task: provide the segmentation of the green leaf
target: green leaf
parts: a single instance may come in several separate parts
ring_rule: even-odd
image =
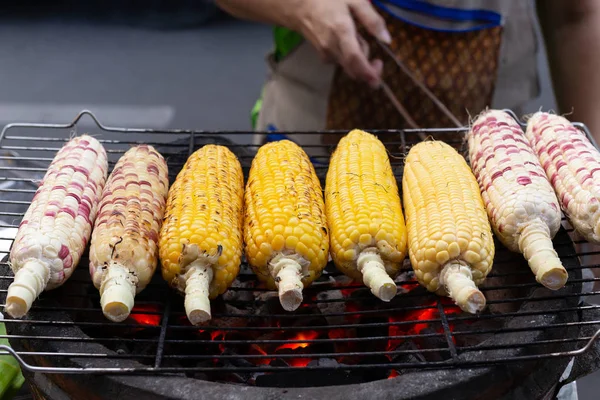
[[[25,381],[20,369],[18,362],[13,356],[5,354],[0,356],[0,400],[9,400],[17,393]],[[0,335],[6,335],[6,329],[4,324],[0,323]],[[8,339],[0,338],[0,345],[5,345],[9,346],[9,342]]]

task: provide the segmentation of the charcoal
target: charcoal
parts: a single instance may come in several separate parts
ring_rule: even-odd
[[[114,351],[118,354],[121,355],[128,354],[130,353],[130,349],[128,347],[126,343],[121,342],[121,343],[116,344],[115,347]]]
[[[438,332],[430,328],[425,328],[419,332],[421,336],[413,339],[417,347],[422,350],[434,349],[449,348],[446,339],[443,335],[435,336],[423,336],[421,335],[434,334]],[[450,352],[449,351],[422,351],[422,355],[426,361],[442,361],[450,358]]]
[[[402,343],[402,344],[397,347],[395,351],[405,351],[405,353],[400,353],[392,355],[391,362],[394,363],[421,363],[426,361],[425,357],[419,352],[419,350],[413,341],[409,340]]]
[[[345,319],[344,316],[332,316],[329,314],[340,314],[346,312],[346,304],[342,301],[330,301],[333,300],[343,300],[343,293],[339,290],[329,290],[327,291],[319,292],[317,295],[317,307],[326,320],[328,325],[338,325],[343,324]]]
[[[356,336],[360,338],[383,337],[388,336],[389,325],[387,325],[388,319],[385,317],[378,317],[374,317],[366,318],[362,318],[360,322],[366,324],[382,324],[380,325],[375,325],[356,327]],[[385,341],[379,340],[367,340],[359,344],[361,351],[381,351],[385,349]]]
[[[223,301],[229,304],[231,302],[237,302],[252,303],[254,300],[254,293],[250,290],[236,290],[236,288],[249,289],[255,286],[255,281],[245,281],[235,280],[232,284],[230,290],[227,290],[222,296]]]
[[[384,368],[367,368],[365,369],[360,369],[351,371],[352,380],[356,379],[357,381],[366,382],[379,380],[386,379],[390,371]],[[386,365],[389,363],[389,359],[383,355],[370,355],[362,358],[360,364],[367,365],[367,364],[372,365],[372,364],[379,365]]]
[[[331,358],[320,358],[312,361],[307,365],[308,367],[312,366],[333,367],[337,367],[342,365],[336,360]]]

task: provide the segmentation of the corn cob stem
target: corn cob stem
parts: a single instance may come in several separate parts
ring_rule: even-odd
[[[381,300],[388,302],[397,294],[397,286],[387,273],[381,257],[379,253],[376,249],[366,249],[358,255],[357,266],[359,271],[362,275],[364,284],[370,288],[372,293]]]
[[[134,298],[136,291],[136,282],[132,278],[130,271],[121,264],[113,262],[108,268],[107,272],[104,277],[100,290],[101,300],[101,305],[104,315],[113,322],[122,322],[128,317],[134,304]]]
[[[205,259],[198,259],[190,264],[188,269],[184,277],[186,282],[185,289],[185,301],[184,303],[187,316],[190,322],[195,325],[205,322],[211,319],[211,314],[209,294],[210,285],[213,279],[214,274],[209,262]]]
[[[301,280],[303,275],[303,269],[299,262],[291,256],[281,256],[273,259],[269,265],[269,269],[272,277],[273,277],[278,288],[280,302],[285,311],[294,311],[299,307],[303,299],[302,291],[304,286]]]
[[[24,263],[23,267],[17,271],[13,282],[10,286],[8,290],[5,310],[12,318],[20,318],[24,316],[30,308],[34,300],[39,296],[46,286],[50,277],[50,267],[42,261],[37,259],[30,259]]]
[[[525,226],[520,234],[518,242],[520,250],[528,262],[531,269],[535,275],[537,281],[546,287],[553,290],[558,290],[564,286],[568,278],[568,274],[565,268],[563,267],[558,255],[554,249],[547,224],[539,219],[535,219]]]
[[[471,270],[465,263],[454,260],[446,264],[443,268],[440,274],[440,283],[444,285],[449,295],[462,310],[473,314],[483,310],[486,304],[486,300],[482,292],[478,289],[473,280]]]

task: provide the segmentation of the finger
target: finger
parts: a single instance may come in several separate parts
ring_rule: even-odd
[[[358,20],[367,30],[370,34],[387,44],[391,44],[392,39],[386,25],[385,21],[368,0],[358,0],[353,3],[350,6],[351,11]]]
[[[379,77],[376,70],[371,64],[361,49],[359,41],[355,35],[344,35],[339,38],[341,53],[340,62],[351,77],[352,75],[355,79],[359,79],[372,84],[379,81]]]
[[[376,73],[379,79],[369,82],[369,85],[374,89],[379,89],[382,83],[383,65],[383,61],[379,59],[371,60],[371,64]]]
[[[383,72],[383,61],[379,59],[376,59],[371,61],[371,64],[374,70],[375,70],[378,77],[381,77]]]
[[[361,49],[366,58],[369,59],[370,55],[370,48],[366,40],[362,36],[358,35],[357,37]],[[375,72],[378,77],[382,77],[383,67],[383,61],[379,59],[371,60],[370,63]],[[380,84],[380,78],[379,80],[375,80],[368,82],[371,87],[375,89],[379,88]]]
[[[367,59],[369,59],[370,53],[370,49],[369,45],[365,39],[362,36],[358,35],[357,34],[357,39],[358,39],[361,50]]]

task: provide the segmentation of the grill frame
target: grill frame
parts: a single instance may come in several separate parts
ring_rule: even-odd
[[[10,136],[9,132],[14,129],[27,129],[76,130],[83,117],[89,116],[99,130],[109,133],[156,135],[164,134],[181,136],[187,144],[174,145],[167,141],[163,142],[137,141],[101,140],[106,147],[112,162],[110,167],[123,151],[112,149],[112,145],[120,145],[124,143],[146,143],[169,148],[187,148],[185,158],[198,148],[198,142],[205,139],[225,135],[248,135],[253,133],[242,131],[227,131],[161,130],[109,127],[103,125],[92,112],[84,110],[69,124],[37,124],[17,123],[7,125],[0,134],[0,150],[21,151],[56,151],[66,139],[57,137]],[[436,363],[430,362],[393,365],[395,364],[385,364],[384,368],[429,369],[439,370],[457,368],[491,367],[529,361],[533,362],[555,358],[567,358],[581,355],[593,347],[600,333],[600,328],[591,336],[552,340],[548,345],[560,345],[573,348],[565,351],[549,351],[542,354],[526,355],[501,359],[482,361],[459,360],[459,354],[463,349],[457,349],[452,340],[457,333],[449,330],[449,321],[453,321],[456,317],[449,318],[445,313],[439,313],[438,319],[418,322],[439,323],[443,329],[443,336],[446,340],[447,348],[438,350],[449,351],[452,357],[447,361]],[[57,367],[28,363],[26,359],[36,359],[36,356],[51,357],[75,357],[84,359],[91,354],[61,354],[18,351],[0,345],[0,354],[10,353],[16,356],[24,369],[31,372],[70,374],[174,374],[184,372],[182,368],[166,368],[161,366],[165,356],[164,349],[167,331],[170,327],[169,322],[174,312],[172,310],[173,294],[168,294],[162,310],[160,324],[157,328],[159,332],[156,352],[154,356],[154,366],[140,368],[134,367],[118,367],[114,368],[100,367]],[[399,140],[390,144],[400,146],[401,154],[406,154],[413,137],[418,141],[418,133],[442,135],[447,134],[465,134],[468,128],[447,128],[445,129],[373,130],[372,132],[379,135],[397,135]],[[28,318],[20,321],[10,320],[5,321],[10,329],[19,331],[23,327],[38,325],[56,326],[69,325],[69,321],[60,321],[50,318],[44,320]],[[571,276],[568,284],[578,286],[600,280],[600,278],[585,279],[581,277],[581,270],[588,268],[600,268],[600,265],[580,265],[569,262],[571,268],[568,268]],[[577,313],[600,310],[600,306],[582,304],[578,304],[556,311],[546,311],[546,314]],[[587,321],[583,320],[560,323],[552,328],[577,328],[579,332],[583,326],[600,325],[600,318]],[[573,299],[600,294],[600,292],[586,291],[581,288],[558,297],[564,300]],[[35,140],[45,144],[40,146],[5,146],[7,140]],[[30,340],[42,340],[34,335],[18,335],[11,334],[3,336],[13,341]],[[19,157],[17,161],[38,162],[49,163],[54,155],[47,157]],[[380,364],[364,364],[362,365],[344,365],[344,369],[353,370],[375,368],[383,368]],[[248,370],[255,372],[274,372],[273,367],[250,367],[246,369],[237,367],[236,372],[244,372]],[[135,358],[130,355],[123,356],[95,354],[92,359],[99,360],[104,358],[114,360]],[[11,179],[3,175],[3,166],[0,170],[0,185],[3,181],[24,182],[31,180],[25,177]],[[13,170],[25,172],[38,172],[44,174],[44,167],[17,167]],[[585,253],[563,254],[567,259],[600,254],[598,250]],[[238,154],[241,150],[258,146],[233,144],[229,146]],[[516,313],[512,315],[494,316],[485,315],[478,318],[489,318],[522,317],[528,314]],[[15,212],[0,212],[0,218],[5,217],[19,218],[23,214]],[[87,269],[80,265],[71,279],[87,274]],[[29,203],[25,201],[12,201],[0,200],[0,203],[25,206]],[[40,310],[35,305],[32,314],[40,314],[56,312],[56,309]],[[501,300],[501,302],[512,302],[531,301],[531,297]],[[583,130],[594,144],[593,139],[585,125],[577,123],[576,126]],[[253,154],[241,157],[242,164],[247,167]],[[280,132],[284,134],[319,134],[327,132]],[[433,307],[440,311],[446,306],[438,299]],[[449,143],[464,151],[462,140]],[[392,159],[393,167],[401,169],[402,162],[398,163],[397,159]],[[248,271],[237,279],[253,279]],[[166,284],[155,276],[154,284],[163,284],[163,288],[167,289]],[[332,367],[306,367],[312,370],[328,370]],[[297,340],[296,343],[317,343],[317,340]],[[297,370],[293,367],[282,367],[278,372]],[[211,372],[201,368],[194,368],[188,372]],[[6,290],[0,290],[0,301],[4,302]],[[0,281],[9,281],[10,275],[0,275]],[[7,226],[2,224],[0,228],[15,228],[17,224],[12,223]],[[46,143],[60,143],[55,147],[44,146]],[[322,176],[325,166],[316,166]],[[331,270],[324,275],[325,278],[336,273]],[[74,341],[85,340],[82,336],[73,337]],[[62,338],[49,336],[45,340],[56,340]],[[281,314],[278,318],[288,318],[291,314]],[[507,110],[523,127],[523,122],[518,120],[514,114]],[[520,274],[530,274],[529,269],[518,272]],[[530,313],[532,317],[541,315],[538,311]],[[175,173],[170,167],[170,178],[174,178]],[[572,229],[565,229],[564,233],[573,234]],[[314,327],[297,327],[297,331]],[[550,300],[546,296],[535,301]],[[523,347],[524,343],[514,345],[515,348]],[[524,328],[525,332],[535,330],[531,328]],[[3,155],[0,160],[11,158]],[[415,281],[409,281],[401,284],[411,284]],[[34,189],[26,193],[33,195]],[[4,261],[0,266],[7,268]],[[0,189],[0,193],[6,192],[6,189]],[[583,242],[580,240],[573,243],[579,244]],[[289,339],[280,342],[290,343]],[[344,133],[339,130],[332,133]],[[402,338],[411,338],[405,334]],[[52,294],[48,293],[47,297],[51,298]],[[501,288],[509,289],[510,285]],[[509,345],[502,349],[510,349]],[[308,147],[322,147],[317,145]],[[174,154],[176,158],[181,154]],[[551,296],[555,300],[558,296]],[[458,318],[472,318],[463,316]],[[127,327],[121,323],[120,327]],[[202,343],[199,339],[195,343]],[[577,346],[578,342],[584,345]],[[333,328],[328,325],[327,329]],[[86,260],[82,259],[84,265]],[[405,325],[412,323],[408,321]]]

